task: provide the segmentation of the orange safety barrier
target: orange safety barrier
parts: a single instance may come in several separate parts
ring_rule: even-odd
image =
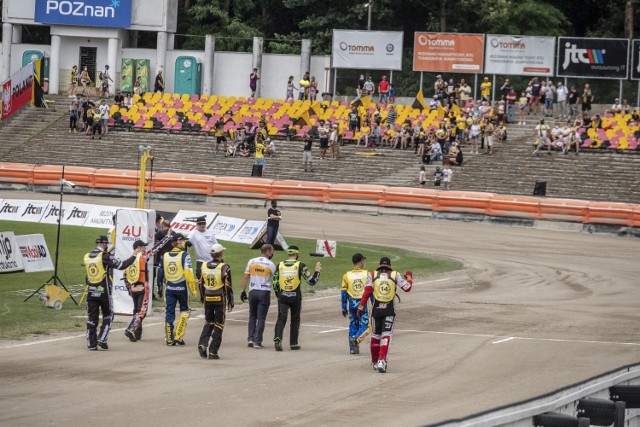
[[[137,190],[138,186],[138,179],[139,171],[110,169],[96,169],[94,173],[95,188],[132,190]]]
[[[444,212],[474,213],[483,215],[619,225],[640,227],[640,204],[604,202],[592,202],[580,200],[536,197],[499,195],[479,192],[445,191],[419,188],[389,187],[379,185],[337,184],[297,181],[277,181],[269,179],[249,177],[245,178],[173,173],[155,173],[150,183],[150,191],[261,199],[274,199],[312,201],[347,204],[406,208]],[[71,166],[65,168],[65,177],[79,186],[115,190],[137,190],[139,172],[130,170],[98,169]],[[15,163],[0,163],[0,182],[33,185],[50,185],[59,183],[62,166],[43,166]]]
[[[537,219],[540,211],[540,199],[535,197],[500,195],[494,194],[491,199],[487,214],[491,216],[503,216],[532,219]]]
[[[330,184],[326,191],[325,203],[342,203],[366,205],[382,205],[384,200],[384,192],[387,187],[380,185],[342,184]]]
[[[433,207],[436,203],[437,197],[440,192],[437,190],[421,188],[399,187],[387,187],[384,192],[384,201],[383,205],[386,207],[407,208],[425,210],[433,210]]]
[[[258,178],[218,177],[213,178],[214,183],[212,196],[240,197],[250,197],[260,199],[272,199],[271,186],[274,180],[262,178]]]
[[[539,217],[540,219],[576,222],[582,222],[585,217],[587,207],[589,202],[581,200],[546,198],[540,198],[540,210]]]
[[[329,187],[330,184],[318,182],[292,181],[273,181],[271,185],[271,198],[282,200],[309,201],[324,202],[326,197],[326,191]]]
[[[433,208],[434,211],[486,214],[490,209],[490,202],[493,194],[489,193],[456,191],[440,191],[436,198],[436,202]]]
[[[586,208],[583,222],[588,223],[598,223],[622,225],[632,226],[634,222],[634,205],[622,203],[600,202],[589,202]]]
[[[213,177],[208,175],[183,174],[179,173],[155,173],[152,180],[148,181],[151,185],[148,191],[164,193],[181,193],[207,195],[213,194]],[[148,180],[151,176],[147,174]]]
[[[36,165],[18,163],[0,162],[0,182],[17,183],[28,185],[33,185],[33,170]]]

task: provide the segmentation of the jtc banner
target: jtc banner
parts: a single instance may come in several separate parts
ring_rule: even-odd
[[[2,122],[17,112],[22,107],[30,102],[32,98],[33,86],[33,64],[29,63],[15,73],[7,80],[2,85]]]
[[[17,245],[15,236],[13,232],[0,232],[0,273],[20,271],[23,270],[23,262]]]
[[[414,48],[413,71],[466,73],[483,73],[483,62],[484,34],[461,34],[416,32],[414,38]]]
[[[82,0],[78,1],[52,0],[36,0],[35,5],[35,21],[40,23],[51,24],[84,26],[118,28],[129,28],[131,24],[132,0]]]
[[[632,41],[632,48],[631,63],[630,67],[631,71],[631,80],[640,80],[640,40],[636,39]]]
[[[35,272],[54,271],[51,255],[49,251],[45,240],[43,234],[32,234],[30,235],[24,235],[16,236],[16,242],[21,253],[25,271],[26,273]]]
[[[556,37],[521,36],[503,35],[487,35],[485,51],[485,72],[489,74],[516,75],[543,76],[553,76],[554,70],[554,60]]]
[[[137,240],[142,240],[150,245],[146,249],[151,249],[153,242],[155,218],[156,215],[154,210],[131,209],[118,209],[116,215],[116,230],[115,253],[116,258],[123,260],[129,258],[133,253],[133,243]],[[133,312],[133,302],[128,293],[124,279],[124,271],[120,270],[114,270],[113,275],[113,309],[114,313],[119,314],[131,315]],[[153,260],[152,258],[147,261],[146,278],[151,293],[152,283],[153,285]],[[152,312],[151,299],[149,299],[148,313]]]
[[[362,31],[352,30],[334,30],[332,45],[332,68],[339,68],[389,70],[402,70],[403,32]]]
[[[629,39],[574,38],[560,37],[558,41],[558,52],[557,75],[567,77],[585,77],[611,79],[626,79],[628,75],[628,59]]]

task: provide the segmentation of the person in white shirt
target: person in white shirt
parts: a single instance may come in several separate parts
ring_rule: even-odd
[[[535,149],[533,153],[537,156],[540,150],[543,146],[547,147],[548,154],[551,154],[551,149],[550,130],[549,126],[545,124],[544,119],[540,120],[540,124],[535,127],[535,130],[537,138],[537,144]]]
[[[444,189],[447,190],[449,189],[449,184],[451,181],[452,176],[453,172],[450,167],[449,165],[446,165],[442,171],[443,175]]]
[[[243,302],[249,301],[249,312],[248,335],[247,345],[254,348],[261,349],[266,318],[269,309],[272,286],[272,279],[277,269],[271,259],[274,253],[273,245],[265,244],[261,246],[261,256],[250,260],[247,265],[243,278],[240,297]],[[247,297],[246,291],[247,285],[251,289]]]
[[[615,98],[614,102],[611,107],[610,112],[614,114],[621,113],[622,111],[622,104],[620,104],[619,98]]]
[[[109,118],[110,108],[106,103],[106,100],[103,99],[100,104],[99,109],[101,116],[101,128],[102,136],[106,136],[108,127],[108,122]]]
[[[566,103],[569,92],[562,82],[558,82],[556,88],[556,93],[558,106],[561,118],[567,118],[568,114],[566,110]]]
[[[190,246],[193,246],[196,256],[196,277],[199,282],[201,276],[201,268],[203,264],[212,261],[211,250],[212,246],[218,243],[213,231],[207,229],[207,224],[205,215],[197,218],[196,223],[197,228],[189,233],[188,240]]]

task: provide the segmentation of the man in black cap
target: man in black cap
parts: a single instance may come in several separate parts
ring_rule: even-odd
[[[303,278],[308,285],[313,286],[318,282],[321,268],[321,263],[317,261],[313,275],[308,269],[305,264],[298,260],[299,252],[299,247],[291,245],[287,248],[288,259],[279,263],[273,278],[273,288],[278,298],[278,315],[275,330],[274,342],[276,351],[282,351],[282,338],[288,315],[288,311],[291,310],[290,340],[290,350],[299,350],[298,338],[299,334],[302,293],[300,286]]]
[[[200,281],[202,265],[212,261],[211,250],[214,244],[218,243],[214,233],[212,230],[207,229],[207,220],[205,216],[197,217],[196,224],[197,228],[189,233],[188,238],[188,245],[193,246],[196,257],[196,279]]]
[[[373,324],[373,329],[371,337],[371,347],[372,365],[379,373],[385,373],[387,369],[387,356],[392,334],[392,330],[395,317],[394,300],[398,286],[407,293],[411,290],[413,281],[412,274],[409,270],[403,275],[392,269],[390,258],[382,257],[379,265],[369,278],[365,286],[364,292],[357,310],[357,316],[361,317],[369,297],[373,294],[374,300],[372,312]]]
[[[112,269],[123,270],[133,264],[136,259],[136,255],[144,251],[144,246],[134,249],[134,255],[123,261],[117,259],[107,251],[108,241],[107,236],[101,235],[96,238],[96,249],[84,255],[84,263],[86,271],[87,295],[87,311],[88,315],[87,326],[87,346],[89,350],[108,349],[107,340],[113,316],[112,309]],[[100,310],[103,319],[99,334],[97,332]]]
[[[349,346],[351,354],[359,354],[359,344],[370,332],[368,309],[367,303],[364,305],[360,317],[357,316],[357,310],[364,292],[365,286],[369,277],[369,271],[364,269],[366,257],[360,253],[355,253],[352,257],[352,261],[354,268],[343,275],[341,287],[341,299],[342,315],[349,318]]]
[[[273,245],[277,237],[280,222],[282,218],[281,212],[277,208],[277,201],[272,199],[271,203],[271,207],[268,211],[266,242],[268,244]]]
[[[163,257],[163,267],[166,284],[166,291],[165,295],[166,309],[165,323],[166,343],[168,346],[185,345],[183,338],[186,330],[187,321],[190,316],[190,309],[188,305],[188,292],[187,287],[191,291],[193,295],[197,295],[197,289],[192,269],[192,265],[190,256],[185,250],[185,246],[186,240],[182,234],[178,233],[172,235],[172,243],[173,249],[169,252],[165,253]],[[175,309],[177,304],[179,304],[180,316],[174,332]]]
[[[147,244],[141,240],[136,240],[133,245],[133,248],[136,253],[134,263],[125,269],[125,279],[126,285],[133,302],[133,317],[129,325],[125,331],[125,335],[133,342],[140,340],[142,333],[142,322],[146,315],[150,292],[150,287],[148,281],[147,262],[147,258],[143,253],[146,248]],[[142,247],[142,252],[136,250]]]

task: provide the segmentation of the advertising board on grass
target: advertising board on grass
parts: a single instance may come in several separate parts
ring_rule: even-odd
[[[15,236],[13,232],[0,232],[0,273],[20,271],[24,269],[22,257],[18,248]]]
[[[23,262],[24,269],[26,273],[35,272],[54,271],[54,268],[51,255],[49,251],[43,234],[32,234],[30,235],[24,235],[16,236],[16,240]]]

